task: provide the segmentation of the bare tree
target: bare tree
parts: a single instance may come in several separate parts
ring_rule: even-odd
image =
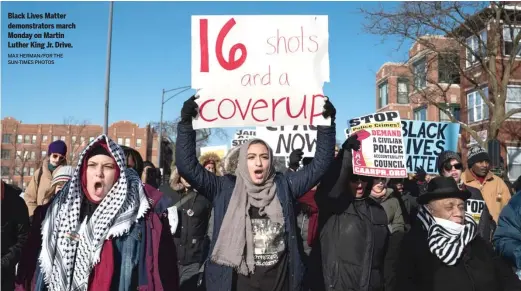
[[[35,174],[29,170],[31,169],[35,170],[38,166],[38,157],[41,151],[41,140],[36,139],[40,141],[38,142],[34,139],[35,135],[21,135],[21,140],[18,139],[18,133],[16,130],[14,136],[12,139],[11,143],[14,154],[12,155],[11,162],[10,178],[13,182],[13,176],[20,176],[19,186],[23,188],[24,177],[29,176]],[[28,139],[25,137],[29,137]]]
[[[516,114],[521,113],[521,108],[507,108],[507,86],[514,73],[519,73],[520,62],[516,60],[516,54],[519,58],[520,50],[521,30],[515,25],[520,23],[521,17],[520,8],[516,8],[513,2],[476,2],[442,1],[430,2],[401,2],[392,12],[382,7],[371,10],[360,8],[361,12],[366,15],[365,31],[382,37],[383,42],[391,38],[398,40],[397,49],[408,43],[415,42],[421,47],[426,57],[426,72],[443,65],[449,81],[442,84],[438,81],[438,77],[427,74],[424,78],[427,86],[418,86],[413,82],[417,97],[410,103],[431,104],[447,115],[451,121],[455,122],[482,146],[486,147],[488,140],[496,139],[504,122]],[[478,129],[456,119],[449,107],[450,101],[449,90],[461,81],[471,85],[478,93],[486,107],[485,112],[490,114],[490,121]],[[452,45],[447,46],[441,45],[432,36],[440,35],[449,39]],[[482,139],[478,134],[478,130],[487,130],[487,139]],[[404,61],[410,68],[411,59]],[[487,31],[486,38],[482,32]],[[486,91],[484,84],[488,84]]]
[[[67,128],[68,135],[68,139],[70,142],[70,146],[68,149],[68,155],[67,159],[69,165],[74,166],[78,164],[80,154],[89,142],[88,137],[82,136],[86,133],[86,129],[89,124],[89,120],[78,120],[73,117],[66,117],[63,123]]]

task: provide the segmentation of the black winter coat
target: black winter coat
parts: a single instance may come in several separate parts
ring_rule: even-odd
[[[405,291],[508,291],[521,290],[521,283],[506,262],[493,251],[491,244],[478,235],[467,245],[461,258],[454,266],[448,266],[429,251],[427,239],[427,233],[418,221],[404,239],[402,243],[398,267],[398,274],[396,290]]]
[[[322,269],[324,290],[361,291],[384,291],[384,280],[383,276],[384,260],[389,233],[387,216],[382,206],[371,198],[355,199],[350,191],[349,181],[351,154],[340,152],[319,186],[315,197],[319,210],[319,219],[320,243],[316,252],[320,253]],[[319,255],[312,254],[312,258]]]
[[[21,257],[21,252],[23,247],[27,241],[29,230],[29,218],[28,209],[24,201],[20,196],[20,191],[5,183],[4,198],[1,202],[1,256],[1,290],[14,290],[15,268]]]

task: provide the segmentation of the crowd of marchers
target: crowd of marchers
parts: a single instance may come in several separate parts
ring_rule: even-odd
[[[106,135],[101,135],[84,148],[75,167],[67,165],[67,146],[61,140],[49,144],[48,155],[34,174],[21,199],[18,187],[3,182],[1,195],[2,237],[1,290],[95,290],[270,291],[333,290],[374,291],[521,291],[521,183],[519,177],[513,185],[491,172],[491,161],[487,151],[476,145],[469,149],[465,165],[458,153],[447,151],[440,153],[437,160],[438,175],[427,174],[421,167],[409,178],[393,179],[357,175],[353,172],[352,153],[362,149],[356,132],[337,147],[335,125],[336,109],[328,99],[325,103],[322,116],[331,120],[331,126],[317,126],[316,152],[314,158],[304,158],[301,150],[291,152],[288,169],[276,169],[272,150],[266,142],[255,138],[230,150],[223,159],[213,153],[196,157],[196,134],[191,121],[199,114],[195,97],[191,97],[182,107],[175,146],[175,164],[169,182],[162,183],[161,173],[134,149],[117,144]]]

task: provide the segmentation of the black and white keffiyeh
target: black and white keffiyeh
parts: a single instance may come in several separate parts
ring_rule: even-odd
[[[123,235],[128,232],[133,223],[145,215],[150,206],[145,194],[141,179],[133,169],[127,169],[125,156],[122,149],[106,135],[101,135],[87,146],[80,156],[79,161],[72,178],[54,200],[50,206],[42,223],[42,249],[39,259],[45,282],[51,291],[87,290],[89,278],[92,269],[99,261],[102,246],[105,240]],[[111,153],[120,169],[120,176],[109,192],[96,209],[86,224],[81,236],[77,236],[77,229],[83,221],[79,221],[80,209],[84,195],[81,184],[81,170],[84,157],[94,146],[102,140],[106,142]]]
[[[470,214],[466,213],[464,226],[461,232],[456,234],[448,230],[437,222],[425,206],[423,204],[419,209],[417,216],[422,223],[423,227],[428,233],[428,245],[431,253],[437,256],[441,261],[450,266],[455,265],[461,256],[466,245],[476,237],[477,231],[477,225],[473,218]]]

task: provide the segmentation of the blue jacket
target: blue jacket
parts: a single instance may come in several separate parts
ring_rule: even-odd
[[[510,261],[518,270],[521,269],[521,190],[515,195],[513,196],[509,202],[503,209],[499,217],[497,227],[493,239],[496,249],[502,257]]]
[[[314,160],[300,171],[284,175],[279,173],[274,177],[277,188],[277,196],[281,203],[285,221],[286,239],[289,255],[289,277],[291,290],[302,290],[302,285],[305,269],[301,255],[303,251],[302,246],[298,244],[298,235],[296,217],[294,206],[296,199],[303,195],[317,184],[330,165],[334,158],[335,134],[336,136],[335,126],[319,126],[317,134],[317,145]],[[218,177],[205,170],[198,161],[196,155],[196,133],[190,124],[179,123],[178,128],[176,146],[176,165],[180,175],[191,184],[194,188],[211,201],[214,208],[214,220],[212,240],[209,254],[211,255],[235,185],[235,176],[229,175]],[[206,287],[208,291],[228,291],[232,289],[233,269],[229,267],[215,264],[209,261],[206,267]]]

